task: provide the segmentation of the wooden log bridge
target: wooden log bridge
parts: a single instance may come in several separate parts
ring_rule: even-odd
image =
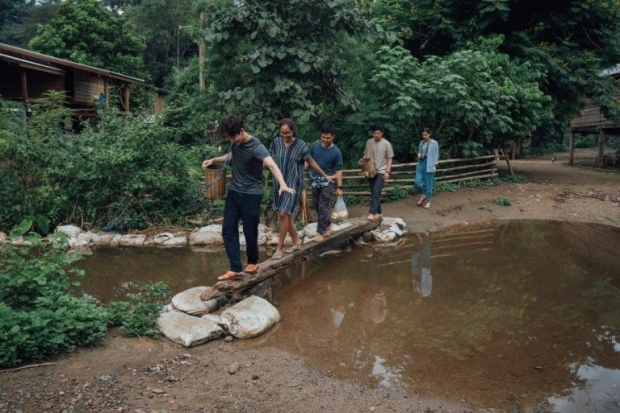
[[[233,296],[238,296],[245,290],[280,273],[281,271],[290,266],[332,249],[336,249],[350,240],[366,232],[371,231],[380,226],[382,220],[377,220],[369,221],[365,218],[353,218],[346,221],[351,225],[335,232],[330,236],[324,238],[323,242],[310,242],[302,244],[301,249],[295,253],[289,254],[285,253],[282,259],[277,260],[269,259],[263,262],[259,263],[259,270],[253,274],[244,274],[240,277],[231,280],[219,281],[210,289],[205,291],[201,297],[202,301],[207,301],[225,294],[230,294]]]

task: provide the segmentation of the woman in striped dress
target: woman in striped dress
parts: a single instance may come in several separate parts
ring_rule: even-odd
[[[297,211],[301,194],[304,189],[304,167],[305,161],[322,176],[331,182],[333,178],[326,175],[310,155],[309,150],[305,142],[297,138],[296,126],[292,119],[284,118],[279,122],[279,135],[273,141],[269,150],[272,157],[282,173],[287,186],[294,189],[294,193],[286,193],[278,194],[279,185],[274,179],[274,211],[278,211],[279,221],[279,239],[277,247],[272,259],[281,259],[284,252],[292,253],[301,249],[301,242],[295,228],[293,216]],[[290,235],[293,245],[284,251],[284,244],[287,234]]]

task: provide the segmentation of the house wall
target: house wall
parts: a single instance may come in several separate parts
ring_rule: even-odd
[[[76,70],[73,75],[74,103],[77,104],[87,106],[94,106],[99,98],[100,93],[104,93],[104,79],[99,76],[98,75]]]

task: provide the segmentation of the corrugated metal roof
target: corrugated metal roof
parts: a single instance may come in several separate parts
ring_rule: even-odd
[[[65,73],[63,69],[43,64],[30,61],[1,53],[0,54],[0,60],[9,62],[27,68],[31,68],[35,70],[45,71],[46,72],[61,75]]]
[[[7,55],[16,58],[21,59],[24,63],[29,62],[32,64],[39,64],[41,68],[46,67],[54,67],[59,68],[56,66],[73,68],[101,75],[109,78],[131,83],[143,84],[145,82],[141,79],[129,76],[103,69],[78,63],[72,62],[68,60],[62,59],[32,51],[1,43],[0,44],[0,51],[4,52],[3,55]]]

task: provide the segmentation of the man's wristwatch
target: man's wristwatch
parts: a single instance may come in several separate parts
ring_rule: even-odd
[[[342,190],[343,188],[343,186],[337,186],[337,189]]]

